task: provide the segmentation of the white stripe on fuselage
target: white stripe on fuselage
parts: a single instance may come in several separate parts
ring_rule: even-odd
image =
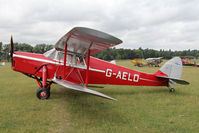
[[[47,60],[33,57],[21,55],[13,54],[13,57],[17,57],[31,60],[43,62],[48,63],[59,65],[64,65],[64,64],[59,62]],[[94,71],[105,73],[105,71],[103,70],[91,68],[89,68],[89,70]],[[86,69],[86,67],[77,66],[73,65],[66,64],[66,66],[74,67],[77,68]]]
[[[160,82],[158,81],[148,79],[140,78],[140,80],[142,80],[154,82]]]
[[[64,64],[60,64],[59,62],[50,61],[50,60],[41,59],[33,57],[26,56],[13,54],[13,57],[17,57],[31,60],[43,62],[54,64],[58,64],[62,65]]]

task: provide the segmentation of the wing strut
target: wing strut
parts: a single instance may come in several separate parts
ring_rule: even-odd
[[[63,72],[63,79],[65,79],[65,69],[66,65],[67,53],[67,41],[66,41],[64,55],[64,59]]]
[[[88,56],[87,60],[87,64],[86,62],[87,68],[86,72],[86,76],[85,83],[87,88],[88,86],[88,82],[89,74],[90,60],[90,49],[93,43],[92,41],[89,47],[88,52],[87,58]]]
[[[67,44],[69,39],[71,35],[72,34],[70,34],[65,43],[65,47],[64,51],[65,49],[64,54],[64,59],[63,72],[63,79],[65,79],[65,70],[67,58]]]
[[[86,77],[86,82],[85,80],[86,86],[87,88],[88,86],[88,78],[89,74],[90,60],[90,50],[88,50],[88,53],[87,64]]]

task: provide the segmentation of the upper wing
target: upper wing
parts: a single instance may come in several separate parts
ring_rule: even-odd
[[[153,58],[148,58],[145,60],[150,61],[148,60],[153,60]]]
[[[164,57],[159,57],[155,58],[148,58],[146,59],[147,61],[152,60],[159,60],[163,58]]]
[[[66,34],[56,43],[55,48],[58,50],[63,50],[65,49],[65,45],[67,42],[67,51],[74,53],[81,54],[85,55],[89,48],[91,55],[104,50],[108,48],[119,44],[123,42],[119,39],[106,33],[99,31],[87,28],[81,27],[76,27]]]
[[[92,90],[91,90],[87,88],[73,83],[66,80],[61,80],[57,79],[54,77],[55,78],[51,80],[54,81],[54,82],[63,86],[67,88],[75,90],[84,92],[88,93],[102,97],[112,100],[117,100],[115,99],[110,97],[99,92]]]

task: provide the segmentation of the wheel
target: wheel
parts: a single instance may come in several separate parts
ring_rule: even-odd
[[[170,92],[174,92],[175,90],[176,89],[172,88],[171,87]]]
[[[39,88],[36,94],[38,98],[39,99],[43,99],[41,100],[45,99],[48,99],[50,96],[50,90],[46,88]]]
[[[41,100],[45,99],[48,99],[50,96],[50,90],[46,88],[39,88],[37,92],[37,95],[38,99],[43,99]]]

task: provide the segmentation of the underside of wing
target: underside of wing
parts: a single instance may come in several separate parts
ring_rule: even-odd
[[[75,90],[83,92],[88,93],[99,96],[105,98],[112,100],[117,100],[113,98],[99,92],[92,90],[89,89],[83,86],[81,86],[77,84],[75,84],[66,80],[60,80],[55,78],[53,79],[52,80],[52,81],[64,87]]]
[[[58,50],[62,50],[62,52],[65,48],[66,43],[67,45],[67,51],[69,52],[76,53],[80,54],[85,55],[88,50],[90,50],[90,53],[91,55],[104,50],[110,47],[112,47],[121,43],[123,42],[119,39],[113,36],[103,32],[88,28],[80,27],[76,27],[66,34],[56,43],[55,48]]]

